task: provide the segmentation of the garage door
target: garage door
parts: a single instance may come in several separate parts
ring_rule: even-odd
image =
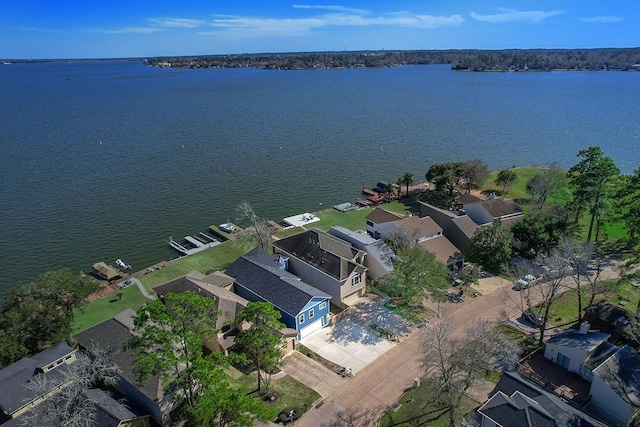
[[[300,333],[300,337],[301,341],[305,337],[318,330],[322,328],[323,324],[322,319],[323,321],[322,317],[321,317],[317,319],[317,320],[301,329]]]

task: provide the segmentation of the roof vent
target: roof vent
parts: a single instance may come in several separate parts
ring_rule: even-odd
[[[590,325],[589,322],[585,321],[580,324],[579,333],[582,334],[586,334],[588,333],[590,329]]]

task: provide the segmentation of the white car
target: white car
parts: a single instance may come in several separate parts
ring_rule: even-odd
[[[526,274],[523,278],[520,279],[515,283],[513,288],[516,290],[520,290],[525,289],[533,285],[538,282],[538,278],[530,274]]]

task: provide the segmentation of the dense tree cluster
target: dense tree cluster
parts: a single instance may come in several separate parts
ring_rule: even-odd
[[[66,340],[71,337],[74,309],[82,307],[86,297],[99,290],[99,285],[88,277],[84,277],[73,273],[68,268],[42,274],[33,283],[15,286],[4,299],[0,313],[0,369],[26,356],[31,356],[53,345]]]
[[[501,50],[433,50],[333,52],[223,55],[168,57],[149,58],[145,61],[152,66],[165,66],[170,63],[172,67],[185,68],[232,68],[251,67],[265,69],[289,70],[339,68],[375,68],[405,65],[440,64],[451,64],[452,70],[477,71],[515,71],[538,70],[636,70],[640,60],[640,48],[601,48],[597,49],[537,49],[521,50],[517,49]]]

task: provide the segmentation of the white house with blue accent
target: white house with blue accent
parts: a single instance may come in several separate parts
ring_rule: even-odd
[[[282,315],[281,321],[298,332],[298,340],[302,340],[311,333],[327,325],[330,307],[331,296],[304,282],[298,277],[284,269],[287,262],[277,255],[271,255],[258,247],[238,259],[226,270],[226,274],[234,279],[234,292],[250,301],[263,301],[272,303]]]

